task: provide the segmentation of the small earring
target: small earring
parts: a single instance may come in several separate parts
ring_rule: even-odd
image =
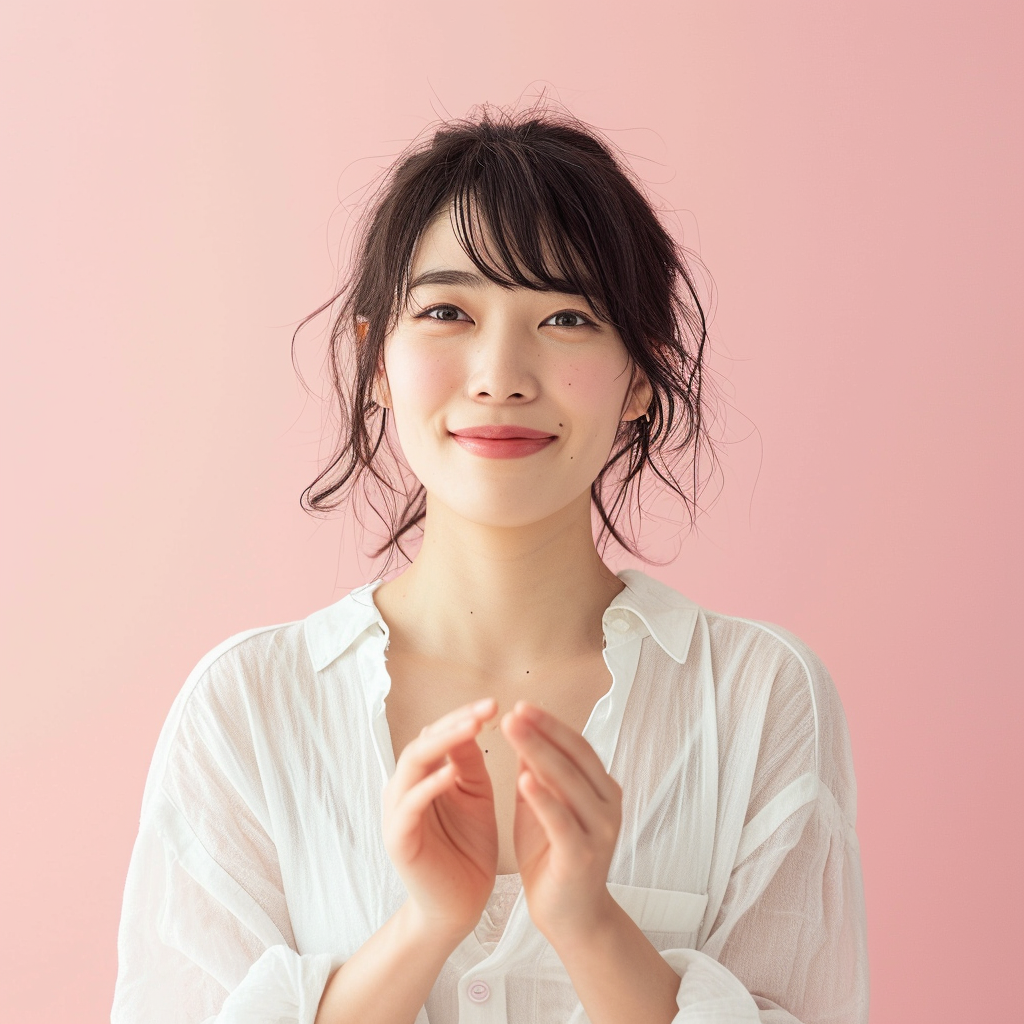
[[[651,420],[650,408],[649,410],[649,407],[645,413],[645,419],[648,424],[650,424]]]

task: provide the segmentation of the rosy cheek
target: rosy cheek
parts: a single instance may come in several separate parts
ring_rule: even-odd
[[[450,396],[459,383],[459,371],[448,362],[436,356],[409,347],[392,353],[388,363],[388,376],[391,386],[393,400],[396,405],[415,409],[421,412],[429,412]]]
[[[570,406],[584,414],[590,409],[596,419],[607,412],[609,402],[619,395],[623,387],[621,380],[605,365],[585,363],[563,370],[560,376],[560,385],[564,399]]]

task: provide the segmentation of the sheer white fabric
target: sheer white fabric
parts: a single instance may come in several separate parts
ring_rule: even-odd
[[[855,826],[856,786],[846,721],[836,688],[809,646],[777,626],[710,612],[641,571],[620,571],[625,587],[604,612],[605,652],[613,683],[594,708],[583,734],[623,789],[623,820],[607,887],[680,977],[675,1023],[866,1023],[869,993],[863,886]],[[403,904],[407,894],[383,847],[381,792],[395,765],[385,710],[387,627],[372,599],[377,579],[300,621],[246,631],[225,641],[200,660],[174,701],[160,735],[145,786],[139,831],[126,875],[111,1024],[312,1024],[327,979]],[[501,876],[479,925],[449,957],[417,1018],[417,1024],[583,1024],[588,1020],[556,952],[532,925],[518,876]]]
[[[522,886],[521,876],[517,873],[496,875],[494,890],[486,905],[475,931],[477,938],[485,952],[491,953],[500,939]]]

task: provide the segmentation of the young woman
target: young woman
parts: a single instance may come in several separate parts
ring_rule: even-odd
[[[363,225],[353,276],[331,333],[331,360],[343,431],[335,458],[304,495],[313,510],[335,507],[359,478],[385,495],[391,554],[411,530],[423,541],[403,573],[373,580],[299,622],[250,630],[227,640],[201,659],[174,702],[153,755],[125,891],[112,1022],[364,1024],[726,1022],[866,1022],[868,989],[864,905],[855,823],[855,781],[845,717],[830,676],[806,644],[779,627],[709,611],[639,570],[610,571],[598,551],[608,536],[632,551],[616,524],[648,467],[693,510],[699,454],[707,442],[702,385],[705,321],[687,264],[630,173],[593,131],[568,116],[538,109],[516,115],[484,108],[482,116],[448,124],[397,162]],[[673,469],[689,466],[695,488],[681,488]]]

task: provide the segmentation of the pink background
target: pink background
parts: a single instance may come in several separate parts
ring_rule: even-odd
[[[575,114],[606,130],[676,215],[674,226],[706,262],[715,283],[712,363],[731,403],[722,495],[672,566],[648,570],[714,609],[778,622],[809,641],[830,668],[847,710],[854,747],[872,968],[873,1022],[1007,1020],[1019,1014],[1020,850],[1020,672],[1008,637],[1020,630],[1021,236],[1021,5],[1009,3],[933,4],[524,4],[95,3],[6,4],[0,19],[2,110],[3,479],[2,982],[4,1017],[26,1023],[107,1020],[112,996],[121,895],[152,749],[172,700],[200,655],[237,630],[299,618],[370,577],[347,525],[310,520],[296,501],[316,470],[320,414],[299,388],[288,358],[291,326],[329,294],[349,201],[427,122],[484,100],[510,104],[546,84]],[[307,376],[316,378],[319,340],[313,331],[299,349]]]

